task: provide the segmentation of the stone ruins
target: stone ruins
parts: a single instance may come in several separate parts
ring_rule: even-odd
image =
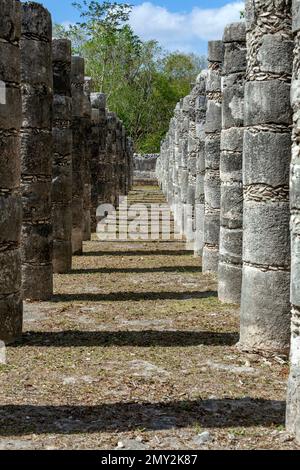
[[[157,174],[160,185],[173,209],[177,225],[181,228],[189,181],[182,173],[187,168],[194,168],[193,155],[184,144],[187,131],[196,141],[196,177],[195,200],[187,199],[193,210],[194,253],[203,258],[203,272],[218,273],[218,293],[220,301],[241,305],[239,349],[264,354],[286,354],[290,347],[291,315],[292,311],[291,371],[288,389],[287,429],[300,442],[300,299],[299,219],[300,201],[299,139],[300,81],[299,76],[300,32],[300,0],[247,0],[245,12],[246,21],[229,25],[224,32],[223,41],[210,41],[208,49],[208,70],[199,76],[191,94],[177,105],[167,135],[162,143],[160,156],[157,163]],[[194,133],[194,115],[190,113],[190,127],[185,124],[188,102],[198,114],[201,131]],[[206,109],[205,139],[203,135],[203,116]],[[192,98],[195,90],[199,101]],[[178,187],[178,173],[180,177],[181,188]],[[292,248],[290,257],[290,239]]]
[[[2,162],[0,170],[0,340],[10,344],[22,336],[22,300],[39,301],[51,299],[53,292],[53,273],[68,273],[72,267],[72,255],[83,254],[83,243],[95,233],[99,219],[97,208],[104,204],[118,205],[119,196],[127,195],[135,179],[150,181],[156,176],[174,214],[175,224],[197,257],[202,257],[203,272],[218,276],[218,295],[221,302],[241,305],[239,347],[244,352],[286,356],[291,349],[291,365],[287,403],[287,430],[300,441],[300,0],[246,0],[245,22],[234,23],[225,28],[223,40],[211,41],[208,48],[208,68],[197,77],[190,93],[177,104],[159,155],[133,156],[134,146],[119,116],[107,109],[105,95],[94,91],[92,80],[85,76],[85,63],[82,57],[72,55],[69,40],[52,39],[52,22],[49,12],[38,3],[15,0],[0,0],[0,147]]]
[[[147,184],[156,183],[156,168],[157,160],[160,154],[143,154],[145,155],[138,154],[134,154],[133,158],[134,170],[134,184],[140,184],[144,183]]]
[[[10,343],[19,338],[22,332],[22,298],[30,301],[51,299],[53,292],[53,273],[66,273],[72,268],[72,254],[82,254],[83,240],[89,240],[97,225],[96,213],[98,205],[108,201],[117,203],[118,196],[127,194],[133,183],[133,147],[120,120],[114,115],[110,135],[108,131],[110,114],[106,108],[105,95],[93,93],[91,80],[85,76],[85,66],[83,57],[71,56],[71,43],[67,40],[52,40],[52,22],[50,14],[42,5],[32,2],[22,3],[17,0],[0,0],[0,76],[1,80],[0,125],[0,145],[2,160],[0,175],[0,258],[1,266],[0,289],[0,340]]]

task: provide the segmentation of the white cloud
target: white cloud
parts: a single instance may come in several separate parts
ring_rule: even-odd
[[[140,5],[134,7],[131,15],[130,22],[135,32],[145,40],[152,39],[158,40],[162,45],[168,49],[173,50],[179,49],[185,51],[193,51],[197,52],[201,49],[200,44],[209,40],[221,39],[223,34],[224,27],[229,23],[239,21],[240,17],[240,11],[244,9],[244,1],[233,1],[219,8],[209,8],[207,9],[196,7],[189,13],[173,13],[163,7],[154,5],[150,2],[145,2]]]

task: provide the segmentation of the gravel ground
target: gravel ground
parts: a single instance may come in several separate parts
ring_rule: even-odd
[[[281,358],[267,358],[240,353],[237,348],[239,325],[238,308],[218,303],[215,278],[201,273],[201,261],[185,250],[185,244],[179,241],[139,242],[100,242],[95,236],[93,241],[85,243],[83,257],[74,257],[74,268],[68,275],[55,275],[55,293],[51,302],[26,303],[24,315],[24,335],[19,343],[7,348],[7,365],[0,365],[0,449],[113,449],[117,447],[127,449],[297,449],[284,430],[286,385],[290,366]],[[162,198],[156,188],[135,188],[130,197],[131,201],[161,202]]]

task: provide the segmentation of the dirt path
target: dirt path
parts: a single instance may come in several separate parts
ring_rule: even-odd
[[[25,304],[25,332],[21,344],[7,348],[7,365],[0,366],[0,449],[114,449],[118,444],[127,448],[155,449],[294,448],[283,432],[288,365],[277,358],[267,360],[255,355],[242,355],[235,347],[238,337],[238,310],[232,306],[222,305],[217,300],[215,279],[201,273],[200,261],[185,249],[185,244],[177,241],[143,242],[101,242],[96,239],[85,244],[84,256],[74,258],[74,270],[69,275],[55,276],[55,294],[51,302]],[[156,188],[134,188],[130,201],[160,202],[163,198]]]

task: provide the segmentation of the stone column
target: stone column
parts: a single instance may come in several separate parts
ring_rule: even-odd
[[[203,272],[218,273],[219,244],[220,220],[220,147],[222,120],[222,104],[221,79],[223,56],[223,41],[210,41],[208,47],[208,71],[206,92],[207,94],[207,103],[205,153],[205,208],[204,231],[203,266]]]
[[[173,195],[173,203],[172,207],[174,214],[174,221],[177,229],[181,229],[179,220],[181,208],[180,210],[180,162],[181,158],[179,142],[180,142],[180,130],[182,114],[181,111],[181,102],[178,102],[175,108],[174,113],[174,126],[173,141],[172,145],[173,149],[173,158],[171,159],[173,168],[173,174],[168,171],[169,187],[173,187],[172,191]],[[169,165],[169,156],[170,155],[166,154],[166,164]]]
[[[195,200],[196,178],[197,149],[196,120],[196,111],[197,89],[196,83],[191,92],[189,102],[188,147],[188,165],[187,163],[188,173],[187,198],[186,225],[186,229],[185,232],[188,245],[191,250],[194,250],[194,240],[195,231],[194,233],[195,211]]]
[[[106,177],[106,160],[107,156],[106,151],[107,122],[106,115],[106,98],[104,93],[91,93],[92,115],[92,120],[91,137],[92,141],[91,156],[91,198],[92,214],[91,216],[92,232],[96,232],[97,222],[96,212],[98,206],[106,202],[105,197],[106,183],[105,185]]]
[[[165,139],[165,175],[164,177],[166,181],[167,187],[167,199],[171,208],[175,208],[175,203],[176,189],[178,181],[178,173],[175,160],[175,141],[176,123],[176,119],[173,117],[170,121],[170,127]]]
[[[130,158],[128,145],[128,141],[127,132],[124,126],[123,129],[123,147],[125,167],[124,193],[126,196],[129,192],[130,176]]]
[[[221,180],[221,196],[220,239],[218,288],[219,300],[226,303],[240,304],[241,296],[242,272],[243,215],[243,186],[242,177],[244,121],[244,87],[246,68],[246,36],[245,23],[241,22],[229,25],[225,28],[223,40],[225,49],[223,73],[222,91],[223,95],[220,174]]]
[[[72,115],[71,78],[71,42],[66,39],[55,39],[52,44],[53,46],[53,83],[54,94],[53,107],[53,127],[52,131],[53,139],[53,168],[52,191],[52,210],[53,232],[53,269],[55,273],[65,273],[71,270],[72,264],[72,244],[71,240],[72,236],[72,131],[71,127]]]
[[[179,144],[180,156],[179,178],[180,194],[180,201],[181,211],[182,211],[179,215],[180,219],[179,226],[183,234],[186,235],[187,226],[186,221],[186,209],[188,197],[188,180],[189,176],[188,167],[188,146],[189,124],[190,94],[183,98],[181,111],[182,113]]]
[[[248,59],[245,92],[244,174],[244,230],[243,253],[243,276],[241,306],[241,329],[240,348],[247,351],[261,351],[267,353],[288,353],[290,337],[290,245],[289,222],[289,171],[291,148],[291,130],[292,116],[290,104],[290,89],[293,45],[291,21],[291,0],[283,1],[271,0],[266,3],[259,0],[247,0],[246,5],[246,18]]]
[[[204,225],[205,203],[204,189],[205,167],[205,127],[207,107],[206,90],[207,71],[203,70],[197,78],[197,97],[195,105],[196,111],[196,135],[197,143],[196,166],[196,176],[195,199],[195,203],[196,211],[195,215],[196,219],[195,234],[195,241],[194,250],[195,256],[202,256],[203,252],[204,234]]]
[[[92,113],[91,118],[91,134],[90,138],[91,142],[91,230],[94,234],[96,232],[97,224],[97,220],[96,215],[98,204],[99,179],[100,157],[100,114],[99,105],[97,97],[98,93],[92,93],[91,96]]]
[[[23,208],[22,241],[21,252],[22,260],[23,294],[25,299],[36,300],[48,300],[53,294],[52,243],[51,197],[52,177],[52,112],[53,90],[52,55],[52,26],[50,14],[42,5],[32,2],[22,4],[21,60],[21,84],[23,117],[21,135],[21,184]]]
[[[117,118],[114,112],[108,112],[107,117],[107,132],[106,153],[105,176],[104,186],[105,185],[104,191],[105,195],[104,197],[105,203],[111,203],[109,204],[115,205],[115,192],[116,160],[116,120]]]
[[[120,195],[123,196],[127,194],[128,193],[127,186],[127,164],[126,147],[125,145],[126,141],[126,131],[125,127],[122,122],[121,131],[121,152],[122,160],[121,165],[120,186]]]
[[[116,138],[115,145],[116,151],[115,174],[115,181],[114,188],[115,194],[115,205],[117,208],[118,204],[118,198],[120,194],[121,190],[121,184],[122,162],[122,123],[118,117],[117,116],[116,123]]]
[[[91,120],[92,108],[91,101],[92,79],[89,77],[85,77],[84,84],[83,109],[84,142],[84,168],[83,172],[84,180],[83,211],[83,240],[88,242],[91,238]]]
[[[79,255],[82,254],[83,242],[84,212],[83,208],[84,188],[84,175],[85,135],[83,116],[84,84],[84,59],[73,55],[71,65],[71,78],[72,100],[72,124],[73,140],[72,163],[72,250],[73,254]]]
[[[290,176],[291,238],[292,249],[291,272],[291,291],[292,313],[292,330],[290,366],[290,375],[288,385],[287,410],[287,430],[291,435],[295,436],[298,444],[300,444],[300,357],[299,353],[300,335],[300,227],[300,97],[299,93],[300,87],[300,0],[293,0],[293,14],[294,50],[294,63],[291,96],[291,100],[294,112],[294,123],[292,141],[293,141],[292,152],[292,160]]]
[[[128,137],[127,140],[128,149],[129,157],[129,172],[130,176],[129,181],[129,190],[131,190],[133,186],[133,181],[134,169],[133,160],[134,146],[131,137]]]
[[[108,123],[107,119],[106,98],[105,94],[98,94],[99,112],[100,119],[99,124],[100,128],[99,143],[99,159],[98,182],[98,204],[100,204],[108,202],[107,197],[107,185],[106,181],[111,171],[111,169],[109,165],[107,149],[106,147],[107,143]]]
[[[0,176],[0,208],[1,212],[0,221],[0,340],[9,343],[19,338],[22,332],[22,310],[21,277],[20,243],[21,225],[20,167],[20,138],[21,116],[20,67],[20,51],[19,44],[21,29],[21,19],[20,2],[16,0],[0,0],[0,9],[1,13],[0,20],[0,153],[1,157]]]

